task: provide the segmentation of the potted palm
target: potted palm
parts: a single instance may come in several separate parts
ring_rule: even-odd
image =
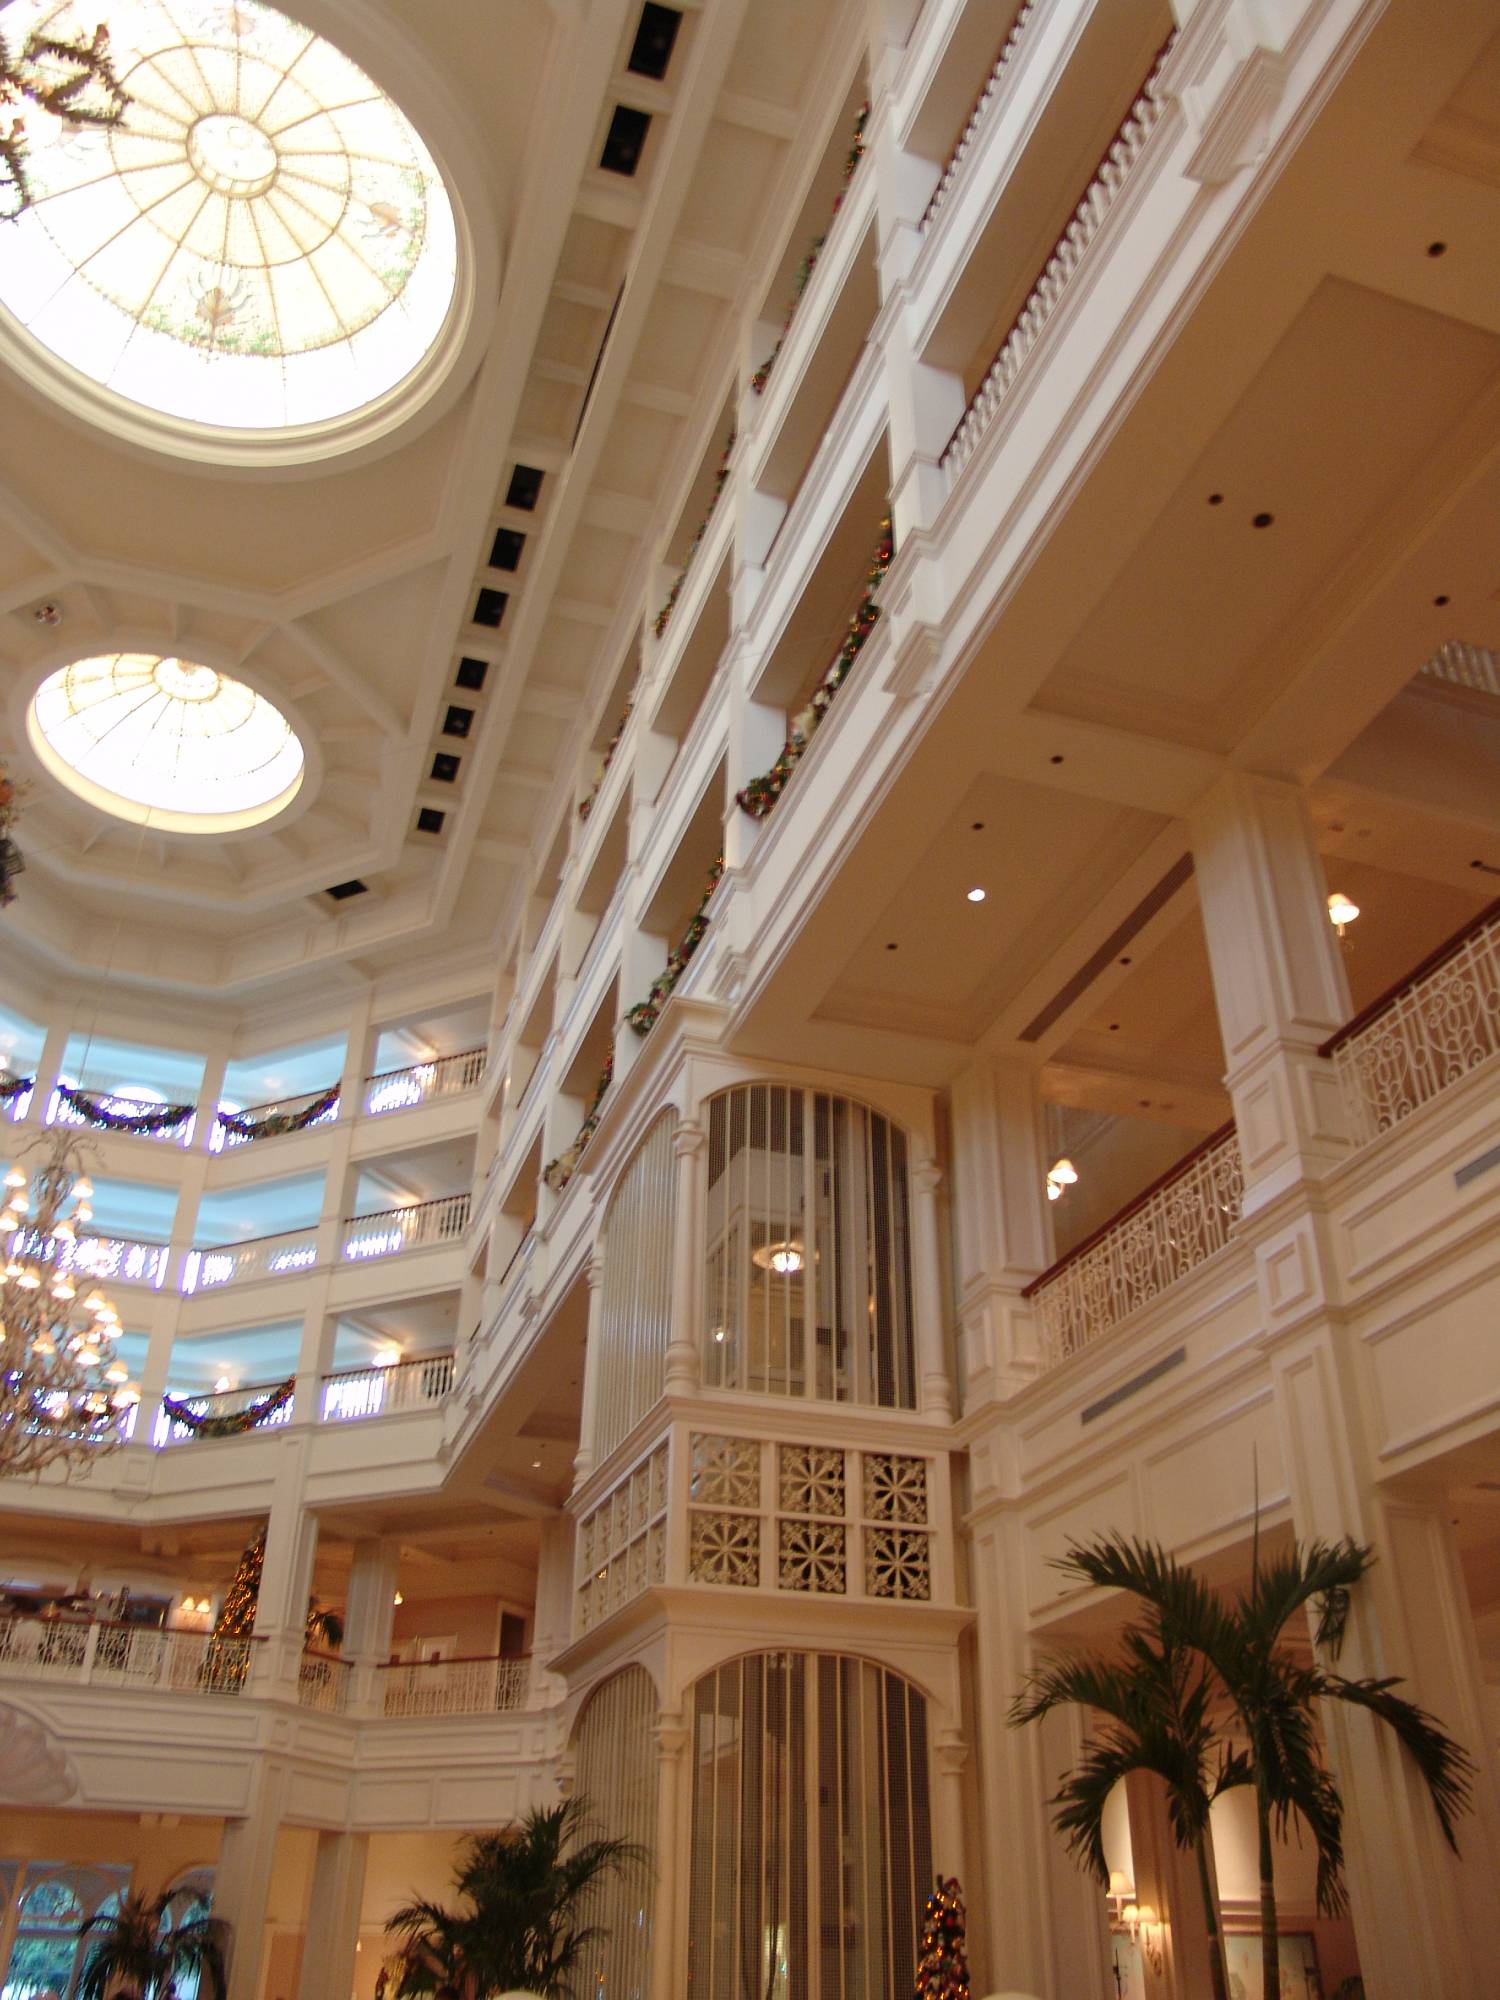
[[[154,1897],[133,1891],[122,1898],[117,1911],[97,1913],[78,1928],[85,1947],[75,2000],[179,2000],[179,1981],[190,1975],[201,2000],[225,2000],[228,1925],[212,1916],[187,1916],[177,1921],[171,1892]]]

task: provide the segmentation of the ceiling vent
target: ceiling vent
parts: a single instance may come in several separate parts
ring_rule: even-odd
[[[416,827],[419,832],[439,835],[442,831],[446,814],[439,809],[428,807],[421,807],[417,816]]]
[[[599,163],[602,169],[627,177],[636,174],[651,121],[650,114],[629,106],[617,105],[614,110]]]
[[[648,0],[643,9],[627,66],[631,72],[658,80],[665,78],[683,16],[678,10],[657,4],[655,0]]]
[[[515,530],[500,528],[494,538],[489,558],[489,567],[513,573],[518,568],[526,539],[524,534]]]
[[[461,760],[458,755],[445,752],[439,752],[434,755],[430,775],[435,782],[453,783],[457,777]]]
[[[1194,867],[1192,855],[1184,855],[1167,872],[1073,976],[1020,1032],[1018,1038],[1022,1042],[1035,1042],[1066,1012],[1099,975],[1192,876]]]
[[[342,901],[366,893],[369,886],[361,880],[352,879],[328,888],[325,893],[334,901]]]
[[[505,506],[521,511],[534,511],[537,506],[544,475],[541,470],[518,462],[514,467],[507,490]]]
[[[474,692],[482,690],[485,684],[489,662],[464,655],[459,662],[454,676],[457,687]]]
[[[480,588],[472,616],[472,622],[477,625],[498,629],[504,616],[508,601],[506,593],[489,587]]]
[[[469,735],[475,712],[470,708],[457,704],[451,704],[447,708],[442,726],[442,733],[451,737],[465,738]]]

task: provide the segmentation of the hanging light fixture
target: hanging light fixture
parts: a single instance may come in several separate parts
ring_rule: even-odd
[[[1076,1184],[1079,1178],[1077,1171],[1072,1162],[1065,1157],[1059,1159],[1048,1172],[1046,1179],[1047,1194],[1049,1201],[1059,1200],[1067,1187]]]
[[[1341,940],[1345,935],[1346,927],[1360,916],[1360,909],[1344,892],[1336,891],[1327,896],[1327,905],[1329,916]]]
[[[0,1476],[31,1474],[58,1462],[68,1471],[121,1443],[120,1420],[140,1398],[112,1349],[120,1333],[118,1312],[95,1284],[79,1299],[77,1279],[92,1276],[88,1244],[79,1244],[75,1226],[80,1188],[90,1192],[78,1138],[66,1128],[56,1128],[29,1146],[30,1171],[17,1164],[4,1175],[5,1204],[0,1214],[8,1254],[0,1279]]]

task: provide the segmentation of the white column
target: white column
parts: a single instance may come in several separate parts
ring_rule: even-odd
[[[1422,1782],[1392,1734],[1358,1712],[1329,1703],[1322,1716],[1331,1763],[1343,1797],[1350,1900],[1368,2000],[1452,2000],[1452,1996],[1493,1991],[1495,1883],[1500,1879],[1500,1813],[1494,1744],[1469,1604],[1441,1501],[1389,1496],[1373,1484],[1368,1451],[1362,1447],[1359,1385],[1342,1353],[1340,1326],[1310,1332],[1274,1357],[1273,1376],[1296,1530],[1301,1538],[1351,1536],[1373,1548],[1377,1561],[1352,1596],[1349,1627],[1338,1670],[1351,1677],[1400,1675],[1403,1694],[1427,1709],[1477,1759],[1474,1810],[1460,1822],[1461,1860],[1447,1847]]]
[[[924,1412],[952,1418],[953,1404],[948,1355],[947,1324],[942,1277],[942,1246],[938,1215],[937,1193],[943,1172],[930,1158],[916,1161],[911,1172],[913,1240],[915,1339],[918,1380],[918,1407]]]
[[[689,1884],[684,1834],[689,1818],[682,1795],[688,1773],[686,1753],[690,1732],[683,1710],[661,1710],[657,1729],[658,1777],[656,1859],[650,2000],[677,2000],[689,1991],[687,1965]]]
[[[670,1336],[666,1352],[665,1394],[695,1394],[701,1382],[699,1295],[703,1254],[705,1191],[701,1159],[708,1137],[702,1126],[686,1120],[678,1125],[673,1142],[678,1168],[674,1231],[672,1305]]]
[[[318,1518],[302,1504],[308,1436],[290,1427],[276,1439],[278,1457],[255,1619],[249,1686],[251,1692],[296,1699],[318,1532]]]
[[[574,1459],[575,1487],[583,1484],[594,1468],[600,1367],[599,1346],[601,1335],[603,1262],[596,1248],[585,1265],[585,1278],[588,1290],[587,1320],[579,1446]]]
[[[1046,1159],[1036,1071],[1031,1066],[979,1058],[952,1085],[953,1198],[957,1302],[964,1411],[1016,1394],[1039,1373],[1037,1319],[1022,1291],[1052,1261],[1052,1241],[1045,1194]]]
[[[1136,1904],[1153,1909],[1158,1921],[1142,1927],[1138,1935],[1149,1994],[1162,1996],[1162,2000],[1197,2000],[1212,1992],[1207,1924],[1194,1854],[1177,1846],[1169,1822],[1164,1785],[1151,1773],[1134,1771],[1126,1779]]]
[[[47,1105],[62,1067],[70,1031],[66,1024],[47,1026],[43,1047],[35,1068],[35,1081],[24,1123],[40,1126],[44,1123]]]
[[[1351,1013],[1348,990],[1335,932],[1328,918],[1325,884],[1305,795],[1298,785],[1232,772],[1219,781],[1193,819],[1192,839],[1202,913],[1244,1172],[1247,1216],[1300,1179],[1319,1177],[1347,1151],[1345,1113],[1333,1068],[1315,1052]]]
[[[348,2000],[353,1985],[369,1840],[369,1835],[349,1832],[318,1832],[297,2000]]]
[[[352,1660],[351,1706],[357,1711],[379,1712],[381,1690],[379,1669],[389,1657],[394,1615],[394,1599],[398,1581],[399,1543],[383,1536],[354,1544],[345,1610],[344,1656]]]
[[[286,1773],[281,1765],[262,1759],[252,1774],[250,1808],[246,1815],[225,1820],[217,1861],[212,1900],[214,1915],[224,1920],[230,1928],[227,2000],[258,2000],[266,1943],[266,1919],[276,1847],[284,1805]]]

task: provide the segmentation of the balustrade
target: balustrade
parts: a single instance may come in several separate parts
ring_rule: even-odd
[[[299,1667],[297,1700],[299,1705],[322,1713],[343,1714],[347,1711],[353,1664],[337,1655],[310,1648],[304,1650]]]
[[[378,1073],[365,1079],[364,1110],[367,1115],[379,1115],[414,1107],[424,1102],[477,1088],[483,1077],[487,1061],[487,1048],[480,1047],[391,1071]]]
[[[17,1616],[0,1619],[0,1678],[15,1677],[70,1684],[87,1684],[225,1695],[239,1694],[247,1676],[253,1637],[217,1637],[207,1632],[154,1628],[100,1621]]]
[[[1401,1122],[1500,1051],[1500,904],[1498,900],[1432,954],[1399,984],[1367,1007],[1321,1048],[1338,1073],[1356,1144],[1364,1145]]]
[[[452,1385],[456,1357],[449,1351],[391,1365],[339,1371],[323,1377],[322,1422],[354,1420],[426,1407],[445,1398]]]
[[[414,1248],[461,1240],[465,1232],[472,1196],[466,1193],[345,1219],[341,1254],[346,1261],[367,1261]]]
[[[54,1087],[48,1100],[44,1122],[49,1126],[59,1125],[97,1131],[102,1127],[65,1099],[59,1089]],[[105,1092],[92,1093],[103,1112],[127,1118],[158,1109],[156,1100],[112,1095]],[[187,1148],[191,1147],[196,1127],[196,1113],[190,1113],[181,1122],[156,1131],[139,1132],[131,1136]],[[26,1093],[26,1103],[30,1103],[30,1093]],[[24,1115],[18,1110],[14,1116]]]
[[[1040,1322],[1044,1366],[1051,1367],[1064,1361],[1225,1247],[1242,1212],[1243,1179],[1238,1136],[1230,1125],[1217,1132],[1124,1210],[1027,1287],[1024,1295],[1035,1300]]]
[[[230,1418],[238,1416],[273,1398],[287,1386],[285,1382],[248,1385],[220,1392],[169,1394],[170,1400],[200,1419]],[[172,1415],[163,1405],[157,1409],[153,1422],[151,1444],[157,1449],[193,1439],[201,1434],[199,1429]],[[292,1419],[294,1397],[288,1395],[257,1422],[246,1427],[250,1430],[272,1429],[288,1424]]]
[[[326,1088],[243,1108],[231,1114],[237,1119],[256,1128],[240,1132],[215,1117],[209,1124],[208,1151],[219,1153],[260,1140],[317,1128],[335,1122],[340,1114],[341,1102],[336,1092],[328,1102],[330,1091]]]
[[[527,1657],[508,1659],[494,1655],[408,1663],[388,1662],[379,1667],[377,1706],[386,1717],[429,1717],[500,1712],[524,1708],[530,1684],[530,1661]]]
[[[1490,649],[1456,640],[1444,643],[1420,668],[1422,675],[1477,692],[1500,697],[1500,656]]]
[[[286,1232],[209,1249],[191,1249],[184,1258],[182,1292],[189,1295],[230,1284],[306,1272],[317,1263],[317,1230],[313,1226],[298,1231]]]
[[[140,1283],[159,1290],[165,1279],[170,1257],[169,1244],[88,1234],[66,1244],[23,1228],[9,1239],[12,1252],[38,1258],[81,1279],[118,1283]]]

